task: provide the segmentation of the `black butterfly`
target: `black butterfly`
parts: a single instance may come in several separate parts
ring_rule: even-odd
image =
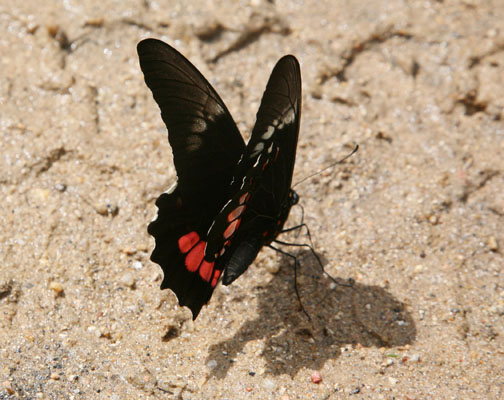
[[[293,55],[287,55],[279,60],[272,72],[262,99],[250,140],[246,146],[236,125],[222,100],[202,74],[180,53],[162,41],[147,38],[139,43],[137,49],[145,80],[161,110],[161,116],[168,129],[168,136],[178,177],[178,182],[157,199],[158,217],[148,226],[148,231],[155,239],[156,245],[150,259],[162,267],[165,276],[160,288],[170,288],[177,295],[180,305],[189,307],[195,320],[203,305],[208,302],[219,279],[227,286],[243,273],[253,261],[262,247],[271,243],[282,230],[291,208],[299,200],[291,185],[300,123],[301,101],[301,80],[299,63]]]

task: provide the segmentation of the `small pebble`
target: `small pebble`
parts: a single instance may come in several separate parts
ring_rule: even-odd
[[[273,275],[278,273],[280,268],[280,263],[275,261],[271,259],[268,259],[265,263],[265,267],[268,272]]]
[[[107,207],[108,215],[115,216],[117,216],[119,212],[119,206],[110,204],[107,204]]]
[[[49,287],[50,290],[54,291],[57,296],[61,296],[64,291],[62,284],[58,282],[56,282],[52,281],[54,282],[50,282]]]
[[[316,384],[320,383],[322,381],[322,377],[319,371],[316,371],[312,373],[311,377],[311,381]]]
[[[494,236],[490,236],[487,243],[488,247],[492,252],[496,252],[499,250],[499,246],[497,240]]]
[[[388,380],[391,385],[396,385],[398,383],[398,379],[391,377],[389,377]]]
[[[136,285],[136,282],[133,275],[129,273],[125,273],[120,279],[121,284],[131,289],[135,289]]]
[[[264,388],[268,390],[273,391],[276,389],[276,384],[273,380],[266,378],[263,382],[262,384]]]
[[[131,247],[126,247],[121,249],[121,251],[125,254],[129,256],[134,255],[136,253],[136,249],[135,249]]]
[[[10,395],[13,395],[15,392],[12,386],[11,382],[7,381],[4,381],[2,385],[7,393]]]
[[[100,338],[101,336],[101,332],[97,327],[92,325],[87,328],[88,332],[93,335],[97,338]]]
[[[119,206],[108,203],[96,203],[94,206],[95,211],[99,214],[105,216],[115,216],[117,215],[119,211]]]
[[[137,244],[137,250],[140,251],[145,252],[149,251],[150,247],[145,243],[139,243],[141,244]]]
[[[98,203],[94,205],[94,208],[97,213],[104,216],[108,215],[108,212],[107,205],[102,203]]]
[[[63,183],[57,183],[54,187],[55,190],[60,192],[64,192],[67,188],[67,185]]]
[[[92,18],[88,19],[85,23],[85,26],[100,27],[102,27],[104,24],[104,19],[101,17],[97,17],[99,18]]]
[[[439,218],[437,216],[433,215],[429,217],[429,222],[433,225],[437,225],[439,222]]]
[[[51,373],[50,378],[52,380],[60,380],[60,377],[58,373]]]
[[[210,369],[212,369],[216,367],[217,365],[217,361],[213,360],[211,360],[207,363],[207,367]]]
[[[48,189],[40,188],[33,188],[35,189],[31,189],[30,193],[33,197],[35,199],[42,202],[45,202],[48,198],[50,194],[50,192]]]

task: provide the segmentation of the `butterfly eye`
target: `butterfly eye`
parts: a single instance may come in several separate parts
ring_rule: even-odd
[[[296,205],[299,201],[299,196],[295,191],[291,190],[289,194],[291,207],[292,205]]]

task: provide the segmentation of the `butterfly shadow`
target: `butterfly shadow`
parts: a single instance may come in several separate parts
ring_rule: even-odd
[[[416,337],[416,326],[405,304],[396,299],[385,288],[355,283],[349,285],[347,281],[336,279],[337,284],[323,274],[310,252],[301,252],[296,255],[302,264],[298,266],[297,277],[298,289],[305,309],[311,317],[310,321],[301,310],[294,291],[294,278],[293,269],[283,267],[287,265],[292,266],[292,260],[285,256],[279,258],[282,267],[272,280],[263,286],[256,286],[253,290],[258,302],[258,315],[255,319],[247,320],[232,337],[210,346],[207,361],[214,360],[217,365],[209,373],[220,380],[226,376],[235,359],[246,353],[246,343],[263,339],[264,344],[259,354],[266,360],[265,373],[273,375],[288,374],[294,377],[301,368],[320,370],[326,361],[337,359],[346,345],[385,348],[407,345],[413,343]],[[244,307],[243,314],[247,315],[246,303],[240,302],[244,297],[237,295],[235,301],[239,302],[238,307]]]

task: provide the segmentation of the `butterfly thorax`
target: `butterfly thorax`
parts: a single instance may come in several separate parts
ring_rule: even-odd
[[[265,228],[262,233],[264,240],[264,244],[269,244],[282,232],[284,224],[288,217],[292,206],[298,203],[299,197],[294,190],[290,189],[288,195],[287,199],[282,203],[280,211],[277,215],[276,219],[271,221],[268,225],[265,224]]]

